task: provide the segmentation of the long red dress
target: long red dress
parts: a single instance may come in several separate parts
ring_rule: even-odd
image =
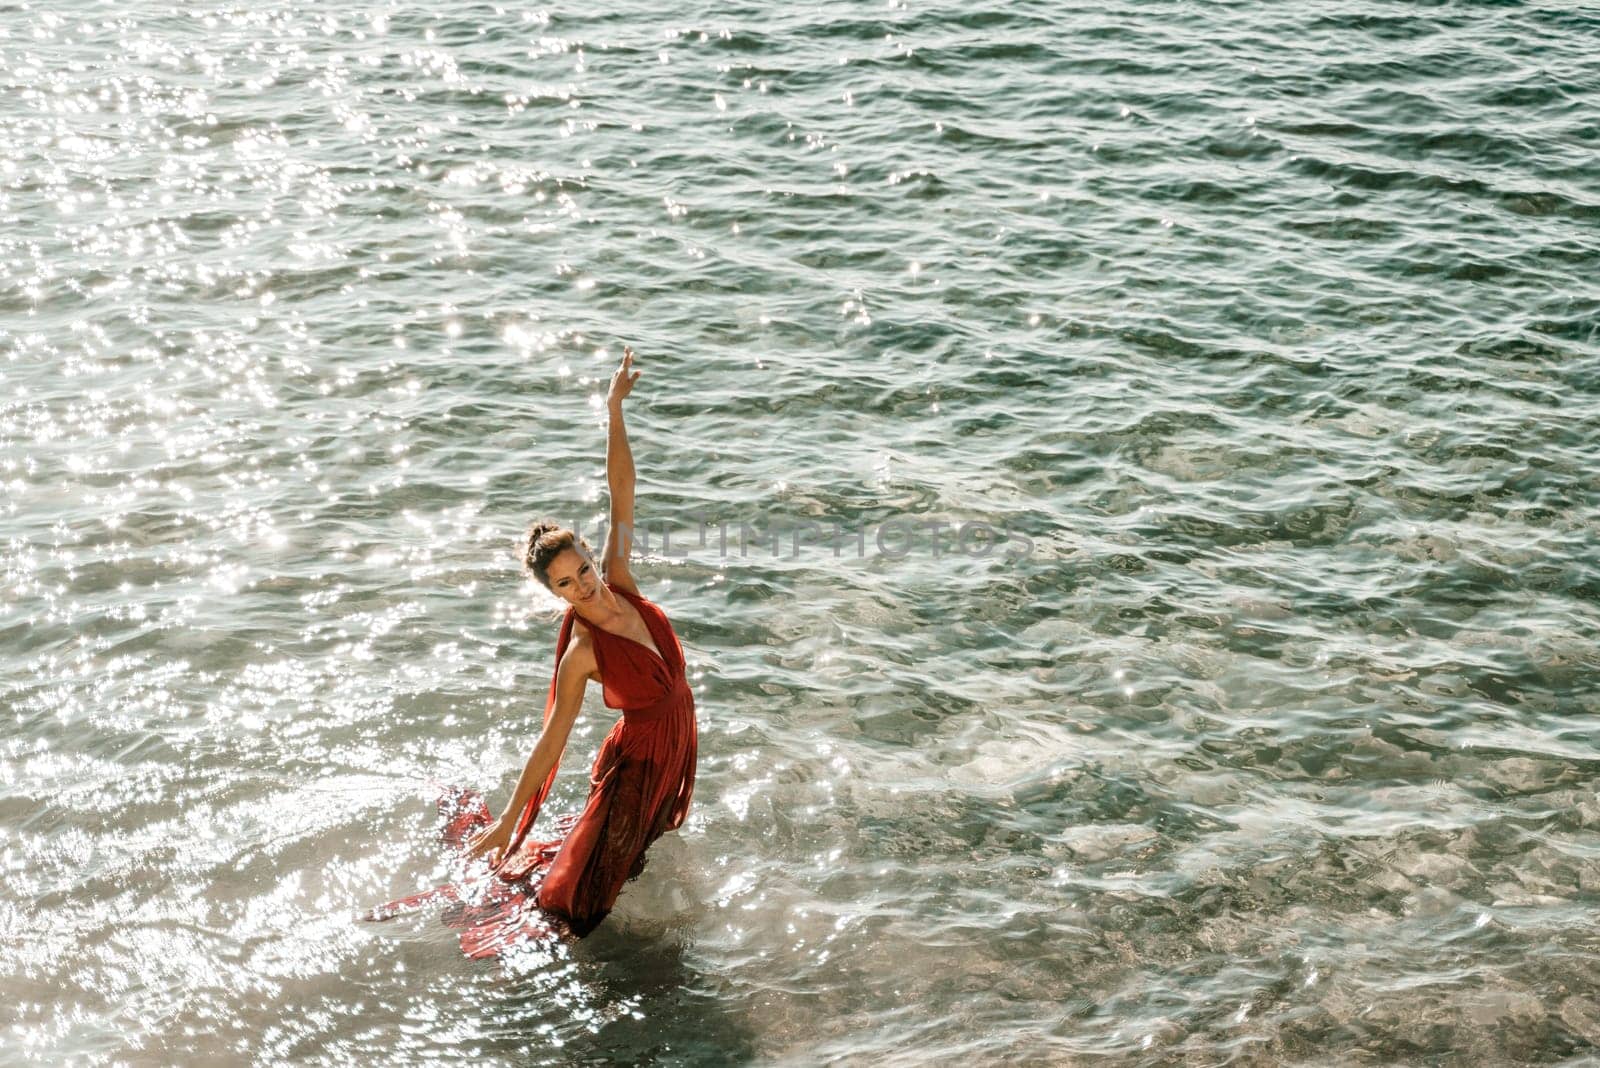
[[[681,646],[665,612],[650,600],[607,582],[607,588],[636,607],[661,655],[632,639],[589,625],[605,704],[623,713],[602,743],[591,771],[591,791],[582,813],[556,820],[557,838],[532,842],[526,837],[553,783],[554,769],[521,812],[503,862],[490,877],[441,887],[373,908],[365,917],[377,921],[427,903],[447,902],[443,921],[461,931],[461,947],[470,957],[492,956],[549,932],[553,916],[579,937],[589,934],[611,910],[625,882],[642,871],[646,849],[664,832],[678,828],[686,817],[695,779],[697,744],[695,709]],[[492,819],[480,793],[444,786],[438,798],[446,845],[461,846]],[[561,625],[554,658],[558,667],[571,639],[577,611],[569,605]],[[555,710],[556,684],[553,672],[544,715],[546,725]]]

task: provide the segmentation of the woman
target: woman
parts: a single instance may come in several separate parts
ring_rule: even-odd
[[[490,883],[473,889],[446,887],[373,909],[368,918],[381,919],[418,904],[442,899],[462,902],[445,913],[445,922],[462,930],[462,948],[475,957],[495,954],[546,928],[535,912],[558,917],[578,936],[589,934],[610,911],[624,883],[642,869],[646,848],[663,833],[682,825],[695,779],[697,740],[694,704],[680,644],[664,612],[640,594],[628,568],[634,505],[635,474],[621,407],[641,373],[632,370],[633,353],[627,349],[608,389],[607,476],[611,499],[610,521],[598,574],[586,542],[552,523],[534,524],[525,545],[524,565],[541,583],[567,603],[556,646],[556,669],[547,698],[541,734],[500,817],[492,821],[481,799],[469,791],[441,798],[441,808],[451,817],[443,833],[447,842],[459,842],[465,834],[488,822],[467,844],[466,856],[491,860]],[[582,813],[557,822],[563,837],[530,843],[525,837],[553,783],[568,736],[591,680],[601,683],[605,703],[623,714],[601,745],[590,776],[591,790]]]
[[[632,369],[633,353],[627,348],[608,390],[607,480],[612,508],[598,575],[586,544],[553,524],[537,524],[530,530],[524,561],[529,572],[568,604],[557,643],[556,667],[542,733],[499,820],[468,843],[467,856],[501,858],[500,873],[519,878],[538,851],[515,853],[551,785],[570,731],[590,680],[601,683],[605,703],[623,713],[601,746],[592,770],[589,801],[545,871],[537,899],[540,907],[565,919],[576,934],[587,934],[611,909],[624,882],[641,869],[645,850],[658,836],[683,824],[694,784],[697,742],[694,704],[679,643],[665,613],[641,595],[627,568],[634,515],[635,473],[621,406],[641,374]]]

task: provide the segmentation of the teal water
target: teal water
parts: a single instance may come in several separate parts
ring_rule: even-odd
[[[0,26],[0,713],[0,1059],[7,1063],[420,1063],[1581,1064],[1600,1046],[1600,804],[1594,712],[1600,711],[1600,127],[1600,15],[1561,3],[943,3],[552,6],[12,4]],[[554,601],[518,574],[513,541],[542,514],[596,530],[605,512],[601,392],[623,343],[643,372],[631,413],[641,523],[670,535],[634,565],[683,638],[702,722],[696,806],[594,938],[496,968],[462,960],[449,931],[425,916],[366,927],[356,911],[446,876],[422,784],[432,776],[506,795],[536,734],[554,641]],[[608,714],[592,693],[553,798],[575,806]],[[863,531],[836,548],[785,533],[805,521]],[[1008,536],[990,552],[955,535],[987,526]],[[729,527],[729,550],[695,541],[700,522]]]

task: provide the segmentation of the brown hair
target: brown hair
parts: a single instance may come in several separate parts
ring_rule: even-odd
[[[562,552],[568,549],[576,549],[579,545],[592,556],[592,550],[584,539],[573,531],[553,522],[540,520],[530,526],[524,539],[519,545],[519,553],[525,570],[532,574],[547,589],[551,588],[547,570],[550,563]]]

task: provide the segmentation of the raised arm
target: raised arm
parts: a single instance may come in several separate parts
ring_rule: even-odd
[[[611,380],[608,395],[607,481],[610,499],[610,517],[602,555],[601,570],[605,580],[636,595],[639,591],[628,567],[633,541],[634,524],[635,470],[623,415],[623,401],[641,374],[632,370],[633,352],[625,347],[622,361]]]

